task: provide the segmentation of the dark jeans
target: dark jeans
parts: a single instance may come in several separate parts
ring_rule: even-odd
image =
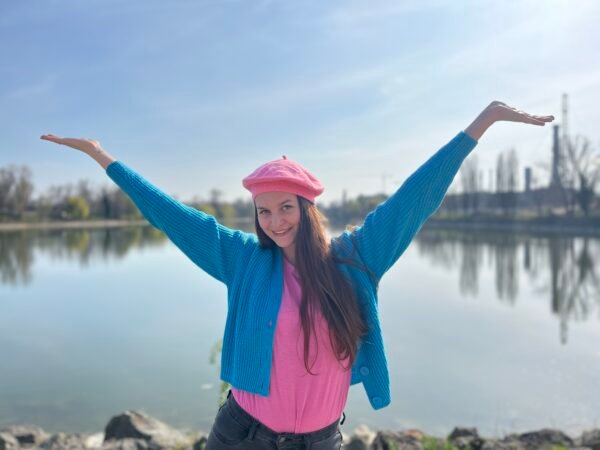
[[[243,410],[233,397],[230,389],[227,399],[218,412],[210,432],[205,450],[223,450],[227,449],[264,450],[340,450],[342,443],[342,437],[339,427],[345,420],[345,413],[339,425],[337,420],[333,423],[319,430],[308,433],[279,433],[269,428]]]

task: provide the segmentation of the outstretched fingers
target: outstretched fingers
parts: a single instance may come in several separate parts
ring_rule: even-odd
[[[542,126],[549,122],[551,122],[554,120],[554,116],[540,116],[525,114],[525,118],[527,119],[527,122],[533,124]]]
[[[40,139],[46,140],[60,144],[62,144],[63,139],[60,137],[50,134],[45,134],[41,136]]]
[[[554,116],[550,115],[543,116],[539,115],[533,115],[521,110],[505,105],[501,105],[500,108],[504,108],[505,113],[501,115],[505,115],[505,120],[514,121],[543,126],[547,123],[554,121]]]

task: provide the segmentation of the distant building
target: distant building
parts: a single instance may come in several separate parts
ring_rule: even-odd
[[[525,182],[524,191],[504,192],[484,192],[481,184],[479,192],[475,193],[447,195],[439,209],[440,212],[461,211],[468,213],[499,213],[508,211],[517,212],[531,211],[537,214],[550,210],[558,214],[564,213],[566,199],[573,199],[575,195],[574,189],[564,186],[561,181],[560,172],[561,160],[564,156],[561,150],[561,141],[559,135],[559,126],[554,124],[553,129],[552,158],[552,170],[549,186],[541,188],[532,186],[533,174],[532,167],[524,168]],[[490,169],[490,188],[491,186],[492,173]],[[465,194],[470,198],[466,202]],[[472,196],[476,196],[475,201]]]
[[[532,172],[530,167],[525,167],[525,192],[528,193],[531,191],[531,182]]]
[[[550,183],[550,187],[561,189],[562,185],[559,171],[560,169],[562,154],[560,146],[559,125],[553,125],[553,135],[552,158],[552,171]]]

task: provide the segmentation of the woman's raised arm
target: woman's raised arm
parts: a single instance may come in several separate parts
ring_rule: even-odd
[[[450,185],[464,160],[475,147],[483,134],[493,123],[500,121],[510,121],[543,126],[547,122],[554,120],[554,116],[535,116],[508,106],[502,102],[494,101],[487,106],[471,124],[442,147],[409,177],[395,193],[369,213],[361,226],[351,232],[345,231],[340,238],[345,238],[354,243],[363,262],[375,275],[378,281],[389,268],[396,262],[425,222],[440,206]]]
[[[40,137],[41,139],[50,141],[58,144],[65,145],[83,152],[87,154],[95,160],[106,170],[109,164],[116,160],[103,149],[97,140],[78,138],[63,138],[50,134],[45,134]]]
[[[218,280],[228,285],[238,267],[242,267],[258,244],[255,235],[238,230],[229,229],[218,222],[215,217],[184,204],[168,195],[123,163],[115,159],[103,149],[98,141],[90,139],[62,138],[52,135],[42,135],[41,139],[72,147],[89,155],[101,165],[111,179],[129,196],[145,218],[155,227],[164,232],[171,241],[198,266]]]

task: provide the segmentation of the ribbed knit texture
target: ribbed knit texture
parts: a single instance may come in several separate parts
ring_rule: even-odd
[[[240,389],[268,397],[270,379],[274,331],[282,296],[283,282],[283,256],[280,248],[262,249],[255,234],[227,228],[210,215],[183,204],[160,190],[119,160],[115,161],[105,169],[108,175],[132,200],[151,224],[166,234],[173,243],[197,265],[218,280],[226,284],[228,291],[228,304],[221,359],[221,379]],[[380,409],[390,404],[390,389],[389,376],[378,312],[377,286],[381,278],[402,254],[424,223],[438,208],[463,161],[478,142],[461,131],[408,178],[396,192],[367,215],[363,224],[351,231],[347,230],[331,240],[331,248],[334,255],[343,258],[352,258],[370,270],[374,278],[358,268],[347,264],[337,264],[340,270],[352,283],[358,296],[361,310],[369,326],[369,331],[359,344],[359,350],[353,366],[351,384],[362,383],[373,409]]]
[[[321,311],[317,309],[313,317],[314,323],[309,347],[308,364],[312,374],[307,373],[304,361],[304,338],[300,315],[302,290],[300,277],[295,267],[284,257],[284,288],[274,336],[270,384],[268,397],[232,388],[232,394],[242,409],[272,430],[281,433],[309,433],[326,427],[340,418],[345,407],[349,391],[352,367],[348,368],[349,358],[339,361],[329,338],[329,326]]]

